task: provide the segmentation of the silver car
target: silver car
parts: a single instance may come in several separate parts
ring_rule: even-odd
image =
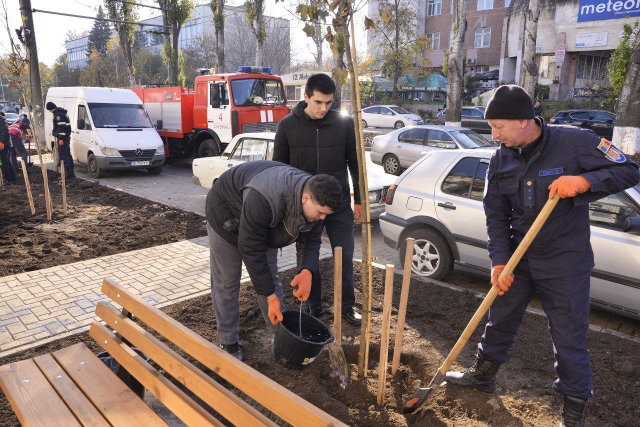
[[[384,135],[380,135],[373,138],[371,150],[371,159],[374,164],[382,165],[386,173],[394,175],[399,175],[407,168],[429,151],[434,150],[497,147],[481,136],[468,128],[459,127],[432,125],[423,125],[397,130]]]
[[[424,123],[421,117],[401,107],[394,105],[381,105],[366,108],[362,110],[362,124],[363,128],[367,128],[369,126],[385,128],[393,128],[398,129],[406,126],[419,125]]]
[[[468,272],[489,275],[491,265],[487,249],[486,219],[482,203],[486,172],[493,149],[434,151],[424,156],[402,175],[389,190],[385,212],[380,218],[380,227],[386,243],[400,251],[400,261],[404,260],[407,237],[416,238],[412,269],[418,275],[439,280],[447,276],[455,266]],[[640,184],[621,193],[608,196],[590,204],[591,242],[595,256],[595,265],[591,275],[591,300],[594,305],[626,316],[640,318]]]

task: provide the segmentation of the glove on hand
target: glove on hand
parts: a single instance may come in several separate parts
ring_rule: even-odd
[[[363,220],[362,215],[362,208],[361,204],[355,204],[354,206],[354,210],[355,218],[358,222],[358,224],[361,224]]]
[[[277,296],[273,294],[268,300],[268,316],[274,326],[283,320],[283,315],[282,315],[280,302]]]
[[[553,198],[557,192],[561,198],[574,197],[589,190],[590,184],[583,176],[562,176],[561,177],[553,181],[549,187],[550,192],[549,199]]]
[[[293,291],[293,295],[301,301],[306,301],[309,296],[311,288],[312,276],[311,272],[309,270],[303,269],[299,274],[294,277],[291,283],[292,287],[298,286],[298,289]]]
[[[510,286],[513,284],[514,278],[513,274],[504,278],[501,283],[497,283],[500,275],[506,266],[507,265],[497,265],[492,267],[491,272],[491,281],[492,285],[500,289],[499,295],[501,296],[508,291]]]

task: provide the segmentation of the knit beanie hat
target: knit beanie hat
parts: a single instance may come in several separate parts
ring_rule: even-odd
[[[501,85],[495,92],[487,104],[484,115],[486,119],[534,119],[534,110],[532,100],[528,93],[521,87],[517,85]]]
[[[46,104],[46,108],[48,111],[55,110],[57,107],[55,103],[51,102],[47,102]]]

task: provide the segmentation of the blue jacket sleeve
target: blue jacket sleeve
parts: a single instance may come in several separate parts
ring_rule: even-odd
[[[583,177],[589,182],[591,187],[589,191],[575,197],[574,202],[577,205],[587,204],[608,195],[617,193],[638,184],[640,180],[640,172],[637,165],[616,147],[608,141],[593,134],[589,134],[586,138],[577,144],[578,158]]]
[[[500,194],[496,174],[496,155],[494,155],[491,160],[487,173],[487,178],[485,182],[485,194],[483,198],[483,203],[486,219],[488,238],[488,249],[490,258],[493,266],[498,265],[505,265],[511,256],[511,223],[512,209],[511,204],[507,195]]]

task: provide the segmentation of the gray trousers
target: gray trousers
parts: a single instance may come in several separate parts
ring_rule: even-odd
[[[211,292],[219,339],[222,345],[229,345],[239,342],[238,329],[240,319],[239,310],[239,296],[242,267],[242,260],[239,250],[221,237],[207,223],[207,230],[210,247]],[[281,308],[284,312],[284,303],[283,288],[278,276],[277,261],[277,249],[267,249],[267,261],[272,274],[276,294],[280,300]],[[266,325],[268,330],[273,333],[275,329],[268,316],[268,304],[266,296],[256,295]]]

